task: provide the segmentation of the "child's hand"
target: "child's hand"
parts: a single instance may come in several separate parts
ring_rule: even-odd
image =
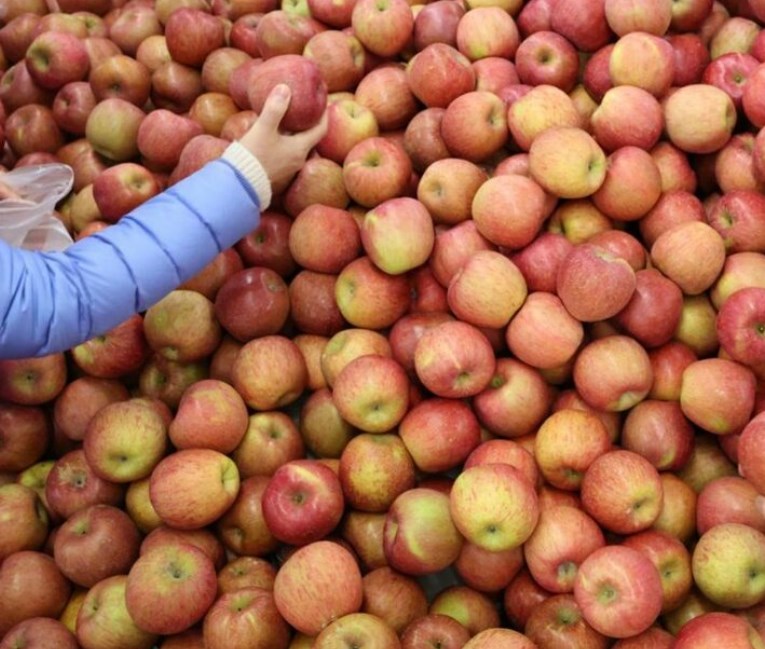
[[[327,115],[326,110],[317,125],[303,132],[292,134],[280,133],[279,126],[288,108],[290,100],[290,90],[287,85],[282,84],[275,87],[266,101],[259,117],[246,133],[240,138],[240,142],[257,157],[270,179],[275,192],[281,191],[303,165],[309,153],[325,134],[327,129]]]

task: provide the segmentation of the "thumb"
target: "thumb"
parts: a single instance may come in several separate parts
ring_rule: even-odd
[[[258,119],[265,128],[272,130],[276,130],[281,122],[288,109],[291,97],[291,88],[286,84],[281,83],[275,86],[269,94],[264,104]]]

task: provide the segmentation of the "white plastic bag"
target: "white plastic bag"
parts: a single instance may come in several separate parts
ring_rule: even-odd
[[[14,246],[23,248],[47,251],[62,250],[72,243],[72,238],[61,220],[54,215],[56,204],[69,193],[73,184],[73,171],[69,166],[58,163],[22,166],[0,175],[0,181],[17,194],[20,198],[0,198],[0,238]]]

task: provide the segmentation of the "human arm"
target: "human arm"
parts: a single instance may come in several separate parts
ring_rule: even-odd
[[[278,126],[290,99],[275,93],[252,128],[221,157],[121,218],[117,224],[79,241],[62,252],[48,253],[18,250],[0,242],[0,273],[4,291],[0,296],[0,358],[37,356],[62,351],[111,329],[131,315],[144,310],[199,271],[217,255],[258,226],[260,210],[269,204],[271,184],[281,183],[295,173],[326,128],[324,121],[313,130],[292,136],[279,133]]]

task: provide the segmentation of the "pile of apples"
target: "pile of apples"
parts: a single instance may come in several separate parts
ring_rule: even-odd
[[[2,0],[0,6],[0,162],[5,169],[59,160],[72,166],[75,186],[56,211],[76,239],[113,226],[123,215],[214,159],[252,124],[274,82],[289,82],[294,96],[284,129],[302,131],[328,112],[328,132],[294,179],[279,188],[259,227],[158,303],[107,333],[62,354],[0,362],[0,649],[189,649],[460,649],[740,649],[765,647],[765,1],[755,0],[285,0]]]

